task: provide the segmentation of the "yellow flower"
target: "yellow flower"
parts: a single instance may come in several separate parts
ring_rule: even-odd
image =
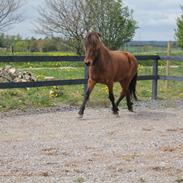
[[[50,90],[49,95],[49,97],[54,98],[54,97],[58,97],[64,94],[63,93],[61,90],[62,89],[60,89],[56,86],[52,86],[54,87]]]

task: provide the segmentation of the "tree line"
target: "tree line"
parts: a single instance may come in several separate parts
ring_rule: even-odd
[[[128,42],[133,39],[136,29],[138,28],[137,23],[133,16],[133,10],[129,9],[123,2],[122,0],[51,0],[45,0],[43,4],[38,9],[38,15],[39,13],[34,31],[47,37],[44,39],[23,39],[19,36],[10,37],[3,34],[12,25],[23,21],[21,9],[24,6],[25,0],[0,0],[0,31],[1,35],[0,42],[0,48],[3,44],[4,39],[10,40],[6,42],[7,45],[10,41],[12,49],[36,51],[57,51],[61,49],[74,51],[78,54],[81,55],[83,51],[83,40],[87,33],[91,31],[97,31],[102,34],[102,38],[106,46],[112,49],[118,49]],[[183,48],[183,14],[177,18],[177,28],[175,31],[175,35],[178,45]],[[181,7],[182,11],[183,11],[183,7]]]
[[[19,35],[12,36],[8,35],[6,35],[3,33],[1,33],[0,36],[0,49],[1,51],[16,52],[50,52],[63,51],[67,52],[70,51],[74,52],[76,50],[71,49],[68,45],[69,43],[65,40],[61,40],[61,38],[55,37],[48,37],[37,39],[33,37],[31,38],[23,38]]]

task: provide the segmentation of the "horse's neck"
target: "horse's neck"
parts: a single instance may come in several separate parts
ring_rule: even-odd
[[[110,57],[110,50],[102,44],[100,50],[100,55],[99,62],[101,66],[103,66],[107,65],[110,61],[111,60]]]

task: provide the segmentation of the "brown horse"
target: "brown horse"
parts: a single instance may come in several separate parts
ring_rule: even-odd
[[[114,114],[118,114],[118,106],[122,99],[126,96],[128,110],[132,112],[133,110],[133,104],[131,101],[133,95],[136,101],[137,100],[136,93],[135,95],[137,76],[137,68],[138,66],[136,58],[132,54],[128,52],[116,51],[112,51],[105,47],[101,40],[101,35],[96,32],[90,32],[86,37],[84,42],[85,52],[85,58],[84,62],[89,68],[88,88],[85,94],[83,103],[78,114],[82,117],[84,113],[86,103],[96,83],[101,83],[107,85],[109,92],[109,98],[112,104],[112,110]],[[119,82],[122,88],[122,90],[119,98],[116,103],[113,93],[113,86],[114,82]]]

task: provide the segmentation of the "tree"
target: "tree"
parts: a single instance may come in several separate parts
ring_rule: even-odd
[[[1,34],[0,35],[0,47],[3,47],[4,45],[4,43],[5,37],[3,33]]]
[[[79,6],[80,0],[73,0],[69,1],[61,0],[45,0],[46,5],[46,9],[45,7],[40,7],[39,12],[40,16],[38,20],[38,24],[42,26],[37,26],[37,32],[48,36],[52,36],[54,35],[58,37],[59,36],[64,39],[73,40],[71,45],[69,46],[73,46],[78,54],[81,54],[81,41],[83,37],[84,32],[82,23],[81,18],[81,14]]]
[[[29,49],[29,41],[27,40],[20,40],[16,41],[16,43],[14,44],[14,48],[16,52],[28,52],[29,51],[28,47]]]
[[[183,47],[183,12],[181,16],[177,18],[177,29],[175,31],[175,36],[177,41],[178,47],[179,45],[182,49]],[[183,6],[181,6],[182,12],[183,10]]]
[[[21,8],[22,4],[22,0],[0,0],[0,32],[4,30],[13,24],[17,23],[21,21],[22,21],[22,17],[21,16],[19,12],[18,14],[18,10]]]
[[[129,41],[133,38],[135,31],[137,27],[136,25],[136,21],[132,18],[133,11],[129,11],[128,7],[123,5],[122,1],[120,0],[93,0],[88,2],[91,10],[89,17],[92,16],[93,21],[91,26],[93,30],[96,30],[102,34],[103,38],[103,40],[108,47],[112,49],[119,49],[124,43]]]
[[[42,49],[43,52],[47,52],[52,51],[50,52],[54,51],[58,51],[58,47],[57,42],[56,40],[47,38],[46,40],[45,38]]]
[[[38,22],[40,26],[37,26],[37,32],[44,34],[53,36],[54,35],[62,37],[64,40],[65,38],[71,43],[70,45],[75,48],[76,52],[81,55],[82,51],[82,41],[86,34],[90,31],[97,31],[101,33],[103,38],[104,43],[110,48],[115,49],[119,48],[126,42],[132,39],[134,35],[136,27],[136,22],[132,16],[133,11],[129,11],[128,7],[124,6],[120,0],[68,0],[70,1],[62,0],[46,0],[46,8],[42,6],[39,10],[39,17]]]
[[[175,34],[178,46],[181,46],[179,47],[183,48],[183,12],[181,16],[177,18],[177,28]],[[183,6],[181,6],[182,12],[183,10]]]

